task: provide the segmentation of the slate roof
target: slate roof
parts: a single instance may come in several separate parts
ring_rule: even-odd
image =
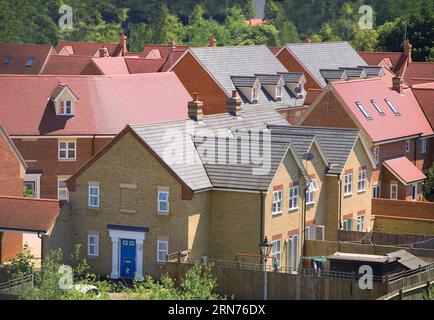
[[[231,79],[235,87],[253,87],[255,84],[258,78],[254,76],[231,76]]]
[[[362,78],[366,78],[366,73],[363,68],[355,67],[357,68],[342,67],[339,69],[345,70],[347,77],[351,77],[360,79]]]
[[[274,74],[287,72],[287,70],[265,45],[260,45],[256,46],[235,46],[213,47],[193,47],[189,49],[190,52],[211,75],[215,80],[226,92],[229,97],[234,87],[231,76],[255,76],[255,74]],[[285,87],[283,88],[281,101],[276,101],[264,90],[259,90],[258,95],[258,104],[272,106],[275,108],[290,107],[295,105],[299,106],[303,104],[303,99],[295,99],[294,95]],[[244,105],[250,105],[249,100],[240,93],[239,93]]]
[[[274,125],[288,126],[288,123],[281,116],[278,112],[267,107],[257,105],[242,109],[241,117],[235,117],[228,114],[229,113],[205,116],[202,121],[196,122],[189,119],[144,125],[132,125],[131,127],[172,169],[184,183],[185,183],[194,191],[213,187],[212,183],[208,176],[206,171],[195,148],[193,140],[193,136],[204,136],[208,131],[216,132],[219,130],[220,135],[226,135],[231,138],[235,131],[243,129],[266,129],[266,125]],[[177,151],[174,153],[168,153],[167,148],[169,144]],[[182,159],[175,158],[178,153],[182,152]],[[196,161],[190,162],[185,160],[195,157]],[[175,160],[181,160],[176,163]]]
[[[285,46],[304,66],[322,86],[326,86],[326,82],[322,76],[321,77],[320,69],[336,69],[342,67],[354,67],[366,65],[365,62],[351,46],[348,42],[344,41],[338,42],[323,42],[301,43],[296,43],[288,44]]]
[[[319,143],[321,148],[330,164],[328,171],[328,173],[335,174],[341,173],[344,167],[350,153],[359,136],[360,132],[358,129],[325,128],[319,127],[283,126],[268,126],[268,127],[274,135],[278,135],[289,140],[294,140],[294,137],[302,135],[315,136]],[[307,140],[305,144],[299,147],[302,153],[307,152],[306,147]],[[294,145],[297,150],[297,145],[295,142]]]
[[[277,74],[256,74],[256,76],[259,80],[262,86],[263,85],[277,85],[279,82],[281,78],[281,76]]]
[[[421,259],[413,255],[405,250],[400,250],[386,254],[388,257],[397,259],[398,263],[399,263],[404,266],[408,269],[413,270],[417,269],[420,267],[424,267],[429,265],[430,264]]]
[[[278,74],[282,76],[285,82],[285,84],[290,83],[299,83],[303,77],[304,76],[303,73],[299,72],[278,72]]]
[[[334,80],[346,80],[347,77],[346,74],[345,70],[339,69],[320,69],[320,73],[326,82],[327,83]]]
[[[378,77],[380,77],[384,75],[384,73],[382,67],[378,66],[359,66],[359,68],[363,68],[365,71],[367,78]]]

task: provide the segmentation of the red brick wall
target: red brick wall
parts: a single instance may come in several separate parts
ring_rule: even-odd
[[[427,219],[434,220],[434,202],[418,202],[398,200],[380,199],[372,199],[372,214],[377,215],[397,217],[407,217],[421,219]]]
[[[207,72],[190,53],[187,53],[176,65],[173,70],[176,74],[191,96],[193,96],[193,92],[197,92],[199,95],[199,100],[203,101],[203,110],[204,114],[214,114],[227,112],[227,108],[226,103],[227,99],[227,95]]]
[[[5,137],[0,133],[0,195],[7,196],[23,196],[23,180],[24,179],[20,178],[21,164],[18,160],[15,154],[12,150]]]
[[[58,161],[58,139],[54,138],[45,138],[34,141],[24,141],[21,139],[14,139],[15,144],[21,153],[25,160],[38,160],[35,162],[28,162],[28,167],[34,169],[42,169],[40,198],[57,199],[57,190],[58,176],[67,175],[71,175],[76,171],[107,143],[111,140],[108,138],[83,138],[77,140],[77,161]]]
[[[308,89],[322,89],[322,88],[315,80],[300,63],[287,49],[283,49],[276,57],[285,67],[289,72],[303,72],[305,76],[306,80],[305,88]]]
[[[1,244],[0,252],[0,264],[4,263],[11,259],[12,258],[16,257],[16,254],[22,251],[23,243],[23,237],[21,233],[3,233],[0,237],[0,246]]]

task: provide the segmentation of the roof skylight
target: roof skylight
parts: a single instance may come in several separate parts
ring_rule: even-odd
[[[360,101],[356,101],[356,104],[360,110],[367,119],[372,119],[368,112],[366,110],[363,105]]]
[[[26,67],[32,67],[33,63],[35,59],[35,57],[29,57],[26,63]]]
[[[393,104],[392,103],[388,98],[385,98],[386,103],[387,103],[390,108],[394,113],[396,115],[400,115],[400,114]]]
[[[378,104],[375,99],[371,99],[371,102],[380,115],[384,115],[384,113]]]

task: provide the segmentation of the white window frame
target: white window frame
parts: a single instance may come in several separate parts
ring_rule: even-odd
[[[311,182],[312,183],[308,189],[306,191],[306,196],[305,194],[306,200],[306,205],[311,205],[315,203],[315,191],[319,189],[318,188],[315,179],[312,179]]]
[[[66,184],[67,179],[58,179],[58,200],[69,200],[69,192],[67,187]],[[60,182],[65,182],[65,188],[60,188]],[[61,189],[63,189],[63,191],[66,196],[61,196]]]
[[[277,191],[273,191],[273,195],[272,210],[272,214],[274,215],[281,214],[282,212],[282,202],[283,190],[275,190]],[[277,198],[276,195],[279,195]]]
[[[157,240],[157,262],[166,263],[167,261],[167,256],[169,252],[169,241],[165,240]],[[164,260],[161,260],[160,257],[160,253],[165,253],[165,257]],[[162,249],[160,248],[160,244],[166,244],[166,248],[168,249]]]
[[[75,115],[74,114],[73,110],[73,106],[74,102],[71,100],[60,100],[56,103],[58,103],[58,115],[69,116]],[[70,104],[69,107],[67,106],[68,102]],[[68,107],[70,112],[66,112],[68,111]],[[62,108],[62,104],[63,102],[63,106]],[[63,113],[62,111],[63,109]]]
[[[380,159],[380,147],[378,146],[374,146],[372,151],[375,163],[378,164]]]
[[[158,213],[166,214],[169,213],[170,207],[169,209],[170,201],[170,195],[169,191],[167,191],[159,190],[157,196],[157,209]],[[165,200],[160,200],[160,195],[162,195],[163,194],[167,194],[167,199]],[[162,210],[161,205],[161,204],[166,203],[167,205],[167,210]]]
[[[59,140],[58,143],[58,160],[76,160],[77,158],[77,141],[65,140]],[[69,157],[69,151],[74,151],[74,157]],[[62,151],[65,152],[66,157],[61,157],[61,153]],[[61,148],[61,144],[64,143],[65,143],[66,148]],[[74,148],[70,148],[70,143],[72,143],[74,144]]]
[[[252,89],[252,102],[254,102],[258,101],[258,90],[259,90],[255,85]]]
[[[394,183],[393,183],[391,184],[390,185],[390,196],[389,198],[393,200],[397,200],[398,198],[398,184]],[[396,193],[395,191],[396,197],[392,197],[393,191],[392,191],[395,186],[396,190]]]
[[[422,138],[421,140],[420,138],[420,152],[421,154],[425,154],[427,151],[427,140],[426,138]]]
[[[366,190],[366,180],[367,170],[365,169],[363,169],[358,172],[358,192],[365,192]]]
[[[278,261],[277,266],[279,269],[281,266],[281,239],[276,239],[278,240],[274,240],[270,243],[272,243],[272,250],[271,254],[272,258],[272,266],[273,268],[275,264],[275,260],[277,260]],[[275,248],[277,248],[277,251],[274,251]]]
[[[28,182],[34,183],[35,187],[34,199],[35,197],[36,199],[40,198],[40,186],[41,174],[25,174],[24,181],[24,185],[27,181]]]
[[[373,198],[381,198],[381,183],[379,180],[373,187],[373,195],[372,193]],[[376,195],[378,192],[378,197],[376,197]]]
[[[410,140],[406,140],[405,143],[405,152],[408,153],[410,152]]]
[[[347,196],[352,195],[352,189],[353,191],[352,184],[352,173],[349,173],[344,175],[344,196]]]
[[[97,234],[88,234],[87,245],[87,255],[90,256],[96,257],[99,256],[99,235]],[[91,253],[91,247],[94,247],[95,251],[94,253]],[[92,244],[91,242],[91,238],[95,239],[95,243]]]
[[[353,223],[353,219],[349,218],[351,219],[344,219],[343,222],[343,230],[352,231]]]
[[[281,98],[282,96],[282,85],[278,84],[276,87],[276,98]]]
[[[88,188],[88,207],[93,208],[99,208],[100,206],[100,189],[99,185],[89,185]],[[97,190],[97,194],[91,194],[91,190],[93,189]],[[92,204],[92,198],[96,198],[97,202],[96,204]]]
[[[294,211],[298,209],[298,202],[299,188],[297,184],[296,186],[290,187],[289,190],[289,211]]]
[[[356,227],[357,225],[357,231],[364,231],[365,229],[365,215],[358,215],[357,218],[357,222]]]

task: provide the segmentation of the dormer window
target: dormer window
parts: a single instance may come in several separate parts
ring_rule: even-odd
[[[12,62],[12,56],[7,56],[4,61],[5,66],[6,65],[10,65]]]
[[[231,79],[234,86],[237,90],[239,92],[251,103],[257,103],[258,99],[259,91],[261,87],[261,85],[257,77],[253,76],[231,76]]]
[[[251,97],[252,102],[257,102],[258,100],[258,91],[257,87],[253,87],[252,92],[252,99]]]
[[[279,83],[276,87],[276,98],[281,98],[282,96],[282,87]]]
[[[255,75],[259,80],[260,85],[261,85],[265,92],[267,92],[269,96],[276,101],[280,101],[282,97],[282,87],[285,83],[281,75],[277,74],[255,74]]]
[[[78,101],[78,97],[74,93],[67,85],[59,83],[55,89],[52,95],[52,99],[54,103],[56,115],[61,116],[73,116],[76,102]]]
[[[26,63],[25,67],[30,67],[28,68],[32,67],[35,59],[35,57],[29,57]]]

